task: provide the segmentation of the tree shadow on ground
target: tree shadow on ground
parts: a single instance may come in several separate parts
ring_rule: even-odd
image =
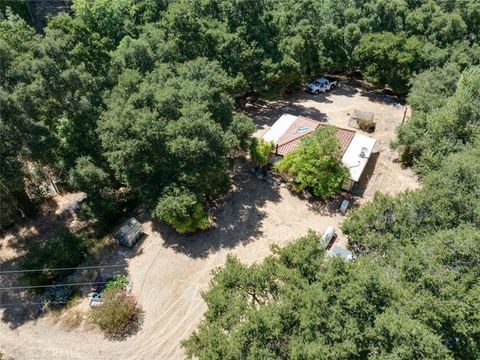
[[[405,100],[401,98],[394,95],[387,94],[381,91],[374,91],[362,89],[360,93],[361,95],[362,96],[367,97],[370,101],[387,105],[396,105],[398,104],[402,106],[406,104]]]
[[[344,81],[340,82],[338,86],[336,87],[331,91],[324,94],[325,100],[329,102],[333,102],[332,101],[328,99],[333,95],[340,96],[352,97],[359,92],[358,86],[353,83],[347,81],[343,82]]]
[[[16,289],[0,290],[0,311],[2,311],[1,321],[8,324],[12,330],[30,321],[38,319],[49,312],[45,306],[46,292],[47,288],[41,290],[46,290],[37,293],[30,289]],[[83,269],[79,269],[72,274],[56,282],[51,285],[68,284],[88,283],[88,285],[68,285],[74,292],[74,293],[83,297],[87,296],[96,286],[95,282],[98,276],[101,275],[104,281],[114,275],[121,274],[128,275],[126,257],[118,256],[106,257],[103,265],[92,265],[96,268]],[[2,274],[0,276],[1,287],[21,287],[27,284],[20,279],[19,274]],[[6,269],[18,269],[18,262],[21,258],[15,259],[2,263],[2,271]],[[89,266],[88,259],[79,266]],[[107,263],[109,259],[115,259],[115,263]]]
[[[30,321],[38,319],[47,312],[44,303],[47,287],[42,288],[38,291],[26,288],[31,285],[26,279],[22,279],[22,270],[19,266],[28,254],[24,252],[25,244],[40,244],[53,236],[71,231],[70,226],[71,217],[55,216],[51,212],[38,217],[33,224],[27,223],[8,234],[11,240],[3,242],[17,255],[4,261],[0,258],[0,287],[5,289],[0,290],[0,310],[2,314],[0,321],[8,324],[10,328],[14,329]],[[92,254],[86,257],[80,265],[81,269],[74,271],[64,271],[65,276],[60,276],[56,281],[48,285],[90,283],[87,285],[68,285],[74,292],[85,297],[95,286],[94,282],[99,274],[105,279],[116,274],[127,274],[127,256],[111,256],[114,246],[104,246],[101,242],[101,247],[98,254]],[[96,241],[102,241],[103,239],[92,238]],[[102,260],[102,265],[97,264]],[[90,245],[95,246],[94,242]]]
[[[320,215],[325,216],[332,216],[342,214],[340,210],[341,204],[343,200],[348,200],[349,204],[348,209],[353,208],[358,206],[358,198],[354,195],[350,193],[342,191],[338,194],[330,199],[326,199],[312,198],[308,199],[308,207],[314,212]]]
[[[260,127],[271,126],[282,114],[301,115],[319,121],[327,121],[327,115],[314,107],[306,105],[309,101],[314,101],[320,103],[332,103],[331,97],[334,95],[351,97],[359,92],[358,88],[350,84],[342,82],[340,85],[330,92],[315,95],[302,91],[298,91],[286,96],[283,100],[270,101],[258,99],[248,103],[243,107],[243,113],[252,118],[255,124]]]
[[[239,244],[246,244],[262,236],[261,225],[267,214],[263,208],[267,202],[280,202],[280,196],[277,188],[255,177],[251,171],[245,166],[236,176],[234,181],[235,189],[226,197],[221,205],[212,210],[212,214],[215,222],[212,228],[190,235],[182,235],[177,233],[170,227],[163,223],[153,221],[153,230],[159,232],[164,240],[164,246],[172,248],[191,257],[198,258],[205,258],[211,253],[223,248],[232,248]]]
[[[0,292],[0,310],[2,313],[1,321],[9,324],[10,329],[14,329],[29,321],[37,319],[41,314],[41,310],[42,306],[39,297],[32,292],[22,289],[2,289]],[[2,288],[9,288],[23,285],[19,283],[17,274],[11,273],[2,273],[0,275],[0,283]],[[9,271],[17,268],[17,263],[21,258],[21,257],[2,262],[0,269],[2,271]]]
[[[260,100],[254,103],[249,103],[245,108],[244,113],[253,119],[254,123],[258,126],[272,126],[282,114],[289,114],[298,116],[300,115],[319,121],[326,121],[327,117],[326,114],[313,107],[309,107],[296,103],[299,99],[295,95],[284,100],[272,102]]]
[[[22,288],[18,289],[11,289],[30,285],[21,279],[21,273],[15,272],[21,270],[19,266],[27,255],[24,253],[25,244],[39,244],[50,236],[68,231],[66,218],[57,216],[50,216],[52,212],[48,212],[40,215],[37,219],[33,219],[13,228],[5,234],[2,238],[5,248],[10,250],[17,255],[5,261],[1,258],[0,269],[0,282],[2,290],[0,290],[0,310],[3,310],[1,321],[7,323],[13,329],[29,321],[37,319],[42,313],[43,301],[41,294],[36,293],[31,290]]]

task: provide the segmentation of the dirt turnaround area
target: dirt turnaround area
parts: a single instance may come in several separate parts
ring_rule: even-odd
[[[238,168],[235,177],[235,190],[224,200],[223,205],[213,211],[216,224],[214,228],[191,236],[179,236],[165,226],[149,220],[147,216],[142,219],[145,235],[133,250],[117,248],[103,260],[103,265],[120,264],[118,272],[128,274],[133,283],[132,291],[144,311],[144,321],[139,331],[121,341],[106,340],[101,333],[87,326],[67,327],[49,315],[33,320],[21,320],[15,316],[15,304],[0,305],[0,351],[14,359],[182,359],[184,354],[179,341],[188,337],[199,323],[206,308],[200,293],[207,290],[212,270],[223,265],[228,254],[234,254],[247,264],[260,261],[269,254],[271,244],[284,245],[311,229],[320,232],[328,225],[334,225],[339,231],[339,225],[344,218],[338,211],[339,199],[326,204],[304,199],[292,193],[283,185],[275,187],[255,177],[246,165]],[[377,138],[376,153],[367,171],[363,196],[355,199],[356,204],[360,204],[371,199],[375,191],[394,193],[419,186],[415,176],[395,161],[395,155],[388,146],[397,125],[401,123],[405,111],[403,107],[379,101],[372,93],[345,82],[330,94],[314,95],[296,93],[281,101],[256,103],[245,107],[244,111],[254,119],[259,133],[266,131],[283,113],[307,116],[317,120],[328,120],[339,126],[348,127],[348,116],[354,109],[374,112],[378,130],[370,136]],[[0,239],[0,262],[14,265],[15,251],[10,246],[7,238]],[[79,311],[85,308],[84,302],[77,307]],[[338,241],[345,241],[340,233]],[[6,297],[0,294],[3,303]]]

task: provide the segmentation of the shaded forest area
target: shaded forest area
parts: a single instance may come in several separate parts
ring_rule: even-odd
[[[15,223],[43,200],[42,184],[58,178],[66,189],[85,191],[88,196],[81,206],[81,216],[108,226],[129,202],[143,201],[156,217],[185,232],[204,228],[208,220],[207,205],[230,190],[232,163],[249,149],[254,126],[248,118],[234,111],[234,97],[252,93],[271,99],[298,88],[314,75],[359,70],[367,80],[379,87],[388,86],[411,103],[412,119],[399,128],[395,143],[404,164],[413,167],[424,180],[423,188],[394,197],[378,194],[373,201],[351,212],[342,227],[359,259],[348,264],[338,259],[324,261],[315,234],[306,236],[259,264],[248,267],[231,258],[215,276],[211,288],[204,296],[209,308],[199,329],[185,344],[189,356],[204,359],[228,358],[359,359],[480,359],[480,257],[479,253],[480,201],[480,66],[480,2],[473,0],[444,1],[388,0],[265,0],[251,1],[229,0],[75,0],[70,12],[51,17],[40,35],[19,15],[3,6],[0,24],[0,197],[1,226]]]
[[[0,29],[2,71],[1,96],[2,138],[1,225],[13,224],[42,200],[42,184],[57,178],[67,190],[83,190],[89,195],[81,209],[84,217],[99,219],[102,224],[112,221],[125,203],[138,199],[149,205],[156,215],[175,227],[193,230],[205,226],[206,204],[226,192],[230,188],[229,164],[248,149],[254,125],[245,117],[233,113],[233,97],[255,92],[264,97],[279,97],[287,91],[301,87],[307,79],[324,72],[359,71],[376,86],[388,86],[405,97],[416,78],[427,79],[435,87],[413,85],[415,96],[432,106],[436,97],[453,90],[462,70],[479,62],[479,6],[477,1],[361,1],[231,1],[75,0],[70,11],[51,17],[42,34],[36,33],[14,10],[22,10],[20,5],[10,9],[3,2]],[[420,157],[416,145],[410,143],[407,127],[398,139],[405,147],[403,159],[412,165]],[[172,196],[183,200],[172,202]],[[421,118],[411,123],[426,122]]]
[[[0,2],[0,13],[1,11],[4,15],[8,6],[11,10],[16,14],[23,18],[28,23],[38,32],[42,32],[48,21],[48,18],[62,12],[70,12],[72,0],[4,0]]]

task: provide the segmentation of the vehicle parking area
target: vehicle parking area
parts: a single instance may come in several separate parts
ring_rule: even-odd
[[[148,215],[138,217],[142,222],[145,235],[133,249],[117,248],[102,262],[106,264],[124,264],[123,272],[127,274],[133,283],[132,291],[145,313],[143,324],[139,332],[120,342],[113,342],[103,338],[102,334],[84,325],[68,330],[61,321],[55,321],[49,316],[15,325],[15,330],[5,319],[5,312],[12,311],[7,307],[0,307],[0,349],[8,356],[20,359],[55,358],[54,354],[64,354],[60,358],[97,359],[182,359],[183,353],[180,342],[193,332],[207,308],[200,294],[208,289],[212,270],[223,265],[228,254],[234,254],[242,261],[249,264],[260,261],[269,254],[271,244],[283,245],[303,235],[310,229],[322,233],[327,226],[334,226],[337,231],[344,218],[339,209],[343,195],[329,202],[306,199],[290,192],[285,185],[276,186],[257,178],[252,172],[249,165],[242,165],[236,169],[234,189],[213,212],[215,224],[212,229],[189,236],[176,234],[166,226],[150,220]],[[388,146],[394,137],[395,129],[403,120],[405,108],[394,103],[387,103],[375,94],[347,81],[341,81],[332,93],[313,95],[302,92],[295,93],[280,101],[261,101],[246,105],[243,111],[253,119],[261,135],[284,113],[309,117],[316,120],[327,121],[341,127],[348,127],[349,114],[355,109],[374,113],[377,124],[376,132],[368,135],[377,139],[375,151],[367,170],[363,185],[365,189],[362,197],[351,198],[354,205],[370,200],[376,191],[393,194],[419,185],[413,173],[396,162],[396,155]],[[0,249],[0,257],[11,249],[5,243]],[[337,242],[345,243],[345,239],[340,232]]]

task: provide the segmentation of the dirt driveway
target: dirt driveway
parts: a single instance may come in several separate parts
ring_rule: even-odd
[[[0,351],[16,359],[179,359],[184,357],[179,341],[188,337],[198,324],[206,307],[201,297],[201,292],[207,290],[213,269],[224,264],[226,257],[229,253],[236,255],[245,263],[259,261],[268,255],[271,244],[283,245],[312,229],[319,232],[329,225],[333,225],[337,228],[343,217],[334,210],[336,206],[328,207],[306,201],[292,194],[284,187],[273,187],[255,177],[247,170],[238,172],[235,189],[215,213],[217,227],[192,236],[179,236],[166,227],[147,220],[143,223],[146,235],[134,250],[119,254],[117,250],[110,258],[104,260],[104,264],[121,263],[125,265],[124,270],[133,281],[133,291],[145,312],[144,324],[138,333],[120,342],[107,341],[99,332],[82,328],[67,330],[59,323],[54,324],[48,317],[26,322],[12,329],[5,315],[12,310],[8,307],[0,307],[2,319],[0,323]],[[388,148],[388,142],[391,138],[395,127],[403,115],[403,110],[384,104],[371,102],[366,94],[355,88],[343,87],[326,96],[295,95],[282,102],[269,103],[247,108],[262,132],[284,112],[307,115],[315,119],[330,117],[334,124],[346,126],[347,113],[355,109],[375,112],[378,123],[378,131],[373,135],[379,140],[377,147],[381,151],[373,170],[371,181],[376,176],[371,189],[366,189],[365,198],[370,198],[374,190],[393,192],[418,185],[409,171],[402,170],[398,164],[392,162],[393,155]],[[8,245],[0,250],[8,252]]]
[[[54,325],[49,319],[41,319],[35,322],[28,322],[12,330],[8,328],[8,323],[2,322],[0,326],[0,346],[5,353],[19,359],[55,358],[55,354],[63,354],[57,358],[68,358],[67,354],[84,359],[182,359],[182,351],[179,345],[180,340],[186,338],[194,330],[206,308],[200,293],[207,289],[211,271],[224,263],[228,252],[237,255],[243,262],[250,263],[260,260],[269,254],[269,249],[272,244],[282,245],[306,233],[308,229],[322,232],[327,225],[338,225],[343,216],[331,212],[292,195],[285,187],[274,188],[245,170],[239,176],[237,189],[226,199],[226,203],[216,213],[217,227],[193,236],[180,236],[163,226],[148,221],[143,225],[146,236],[135,250],[127,251],[125,259],[116,252],[105,264],[124,262],[126,271],[133,281],[133,291],[145,311],[144,323],[140,332],[122,342],[112,342],[104,339],[102,335],[96,332],[77,329],[68,332],[59,324]]]

